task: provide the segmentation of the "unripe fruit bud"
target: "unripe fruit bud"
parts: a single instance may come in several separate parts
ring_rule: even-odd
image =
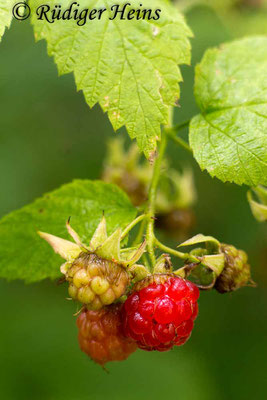
[[[129,280],[128,275],[124,268],[118,264],[108,260],[103,259],[94,254],[82,253],[80,255],[67,270],[65,274],[66,279],[69,283],[70,281],[69,292],[70,297],[84,304],[90,309],[97,310],[104,306],[112,303],[125,293]]]
[[[79,334],[78,338],[81,350],[87,354],[91,359],[102,366],[109,361],[121,361],[126,359],[129,355],[135,351],[137,347],[135,341],[125,337],[122,330],[121,311],[122,305],[111,305],[113,306],[105,307],[98,311],[93,311],[83,310],[77,319]]]
[[[235,247],[230,245],[222,244],[221,247],[221,251],[225,257],[225,266],[222,272],[218,277],[215,284],[215,288],[218,292],[222,293],[231,292],[236,290],[246,285],[251,279],[250,265],[247,263],[248,259],[247,255],[244,251],[236,249]]]
[[[66,240],[44,232],[39,232],[39,235],[51,245],[55,252],[67,261],[60,268],[61,273],[65,275],[65,280],[69,282],[69,294],[72,299],[77,300],[85,305],[87,309],[98,310],[104,306],[109,305],[125,294],[130,279],[130,275],[145,268],[144,266],[136,264],[144,252],[146,245],[145,241],[139,246],[121,251],[121,241],[123,237],[120,227],[109,236],[107,234],[106,221],[104,216],[103,216],[94,233],[89,245],[87,246],[81,242],[79,235],[73,229],[67,221],[67,229],[71,237],[74,239],[75,243]]]

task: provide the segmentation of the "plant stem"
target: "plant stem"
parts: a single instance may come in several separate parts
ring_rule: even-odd
[[[162,250],[179,258],[183,260],[186,260],[190,262],[198,262],[199,264],[199,259],[196,257],[187,253],[180,252],[178,251],[168,247],[163,244],[155,237],[154,238],[154,243]]]
[[[190,123],[191,119],[189,119],[180,124],[175,125],[171,127],[170,126],[170,130],[172,130],[174,132],[178,132],[186,127],[188,127]]]
[[[146,218],[147,218],[147,215],[145,214],[143,214],[139,216],[128,225],[122,233],[121,238],[122,239],[124,239],[133,228],[133,227]]]
[[[165,130],[166,129],[170,128],[171,125],[173,109],[170,109],[169,116],[169,123],[167,127],[162,131],[162,136],[158,156],[155,162],[154,167],[153,174],[149,191],[148,198],[148,204],[147,213],[149,220],[147,226],[146,236],[148,253],[153,266],[156,261],[154,250],[154,226],[155,212],[155,208],[157,189],[158,184],[160,176],[160,171],[162,162],[166,148],[167,144],[167,136]]]
[[[193,152],[188,143],[186,142],[181,138],[177,136],[175,136],[171,134],[169,134],[170,138],[176,143],[188,151],[192,154]]]
[[[188,126],[190,122],[190,120],[184,122],[181,124],[177,125],[173,127],[168,127],[170,128],[165,129],[166,132],[173,141],[178,144],[185,149],[191,153],[192,153],[192,150],[188,144],[188,143],[178,136],[176,136],[176,133]]]
[[[133,243],[134,246],[140,244],[142,242],[143,238],[144,231],[146,226],[147,219],[143,219],[136,237]],[[147,218],[147,215],[146,216]]]

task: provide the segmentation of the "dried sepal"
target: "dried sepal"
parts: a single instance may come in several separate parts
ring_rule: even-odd
[[[69,241],[50,234],[44,232],[38,231],[39,236],[48,242],[56,253],[60,255],[63,258],[68,261],[72,261],[76,258],[78,257],[82,250],[77,244]]]
[[[75,230],[71,227],[70,222],[70,218],[69,218],[66,224],[67,230],[69,234],[75,242],[80,248],[84,248],[87,249],[87,248],[82,242],[79,236]]]

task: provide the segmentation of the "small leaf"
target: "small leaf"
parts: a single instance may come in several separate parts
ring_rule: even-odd
[[[17,3],[17,1],[15,0],[1,0],[0,7],[0,42],[6,28],[9,28],[12,20],[12,9],[15,3]]]
[[[115,130],[125,125],[131,138],[136,138],[140,149],[146,154],[147,158],[152,158],[155,153],[157,142],[161,135],[161,124],[166,124],[168,117],[168,108],[174,104],[180,96],[179,82],[183,79],[178,65],[190,63],[190,56],[191,48],[189,38],[192,34],[183,17],[175,7],[164,0],[147,0],[144,8],[138,0],[133,0],[126,7],[126,14],[132,9],[151,9],[153,17],[157,8],[161,10],[159,20],[138,19],[126,20],[120,18],[110,19],[114,14],[114,0],[83,1],[80,10],[85,8],[106,9],[100,19],[88,20],[84,26],[78,26],[75,20],[57,20],[53,23],[38,19],[35,10],[43,4],[43,0],[30,0],[33,16],[32,20],[37,40],[46,39],[48,46],[48,54],[54,57],[60,74],[64,74],[73,72],[78,90],[82,90],[88,105],[92,107],[99,102],[104,112],[108,113],[109,118]],[[69,0],[50,1],[45,2],[53,8],[55,4],[60,4],[64,11],[70,6]],[[119,0],[115,3],[121,8],[128,2]],[[51,17],[50,11],[47,17]]]
[[[206,236],[202,234],[198,234],[184,242],[177,247],[187,246],[191,246],[196,244],[205,243],[210,243],[218,247],[220,246],[220,242],[218,240],[211,236]]]
[[[252,192],[248,191],[247,195],[251,210],[254,216],[258,221],[262,222],[267,221],[267,200],[266,196],[267,190],[266,188],[259,188],[261,187],[253,189],[253,190],[258,196],[262,203],[258,202],[253,199]]]
[[[260,184],[267,184],[267,50],[267,36],[246,38],[222,45],[220,48],[208,50],[205,54],[200,64],[196,67],[195,90],[195,96],[202,113],[193,118],[190,124],[190,145],[199,164],[202,169],[207,169],[211,176],[215,176],[224,182],[228,181],[253,186]]]
[[[89,243],[91,238],[101,219],[104,211],[108,228],[110,234],[119,227],[123,228],[135,218],[136,211],[125,194],[116,186],[97,181],[77,180],[45,195],[31,204],[4,217],[0,222],[0,277],[10,279],[20,279],[30,282],[38,281],[47,278],[55,279],[61,275],[59,269],[62,259],[38,236],[37,231],[41,230],[65,239],[70,239],[66,227],[66,222],[70,216],[73,227],[79,234],[83,243]]]

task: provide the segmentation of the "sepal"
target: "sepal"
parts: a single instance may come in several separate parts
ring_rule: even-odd
[[[200,258],[201,262],[202,265],[210,269],[214,272],[216,276],[219,276],[223,270],[225,265],[225,259],[224,254],[216,254],[214,255],[207,255]]]
[[[90,242],[90,247],[93,251],[95,250],[105,242],[108,237],[107,235],[106,220],[104,216],[103,216],[99,224],[96,229]]]
[[[101,257],[105,259],[110,260],[114,262],[119,262],[120,258],[120,249],[121,233],[122,233],[120,228],[118,228],[114,233],[105,240],[102,244],[97,247],[96,247],[94,252]]]
[[[56,253],[66,260],[71,262],[72,261],[76,258],[78,257],[82,250],[77,244],[50,234],[44,232],[38,231],[39,236],[43,239],[47,241]]]
[[[220,246],[220,242],[218,240],[211,236],[206,236],[202,234],[198,234],[184,242],[178,246],[176,247],[191,246],[197,244],[203,243],[210,246],[210,247],[214,248],[214,252],[218,251]]]
[[[125,250],[127,251],[124,253],[125,252],[121,253],[125,256],[121,259],[121,263],[125,266],[127,267],[131,266],[137,262],[138,262],[144,253],[146,248],[146,242],[145,240],[142,244],[133,250],[129,252],[128,253],[126,248]]]
[[[145,266],[138,264],[134,264],[128,268],[128,273],[130,273],[132,283],[136,283],[142,280],[150,275],[150,273]]]

